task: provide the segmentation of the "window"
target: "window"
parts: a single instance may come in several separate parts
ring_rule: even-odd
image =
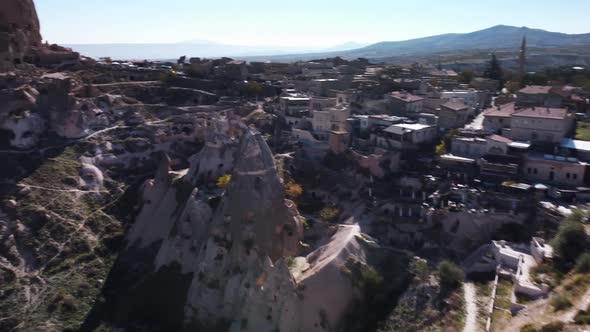
[[[566,178],[569,179],[570,179],[570,173],[566,173]]]
[[[554,180],[555,176],[555,175],[554,171],[550,171],[549,176],[549,180],[552,181]]]
[[[576,180],[577,178],[577,174],[574,173],[573,175],[573,179]]]
[[[527,169],[528,174],[531,174],[532,173],[532,169],[530,168]]]
[[[537,168],[534,168],[533,171],[535,175],[539,173],[538,172]]]

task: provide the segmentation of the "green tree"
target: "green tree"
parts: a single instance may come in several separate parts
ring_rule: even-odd
[[[590,252],[586,252],[586,253],[581,254],[578,258],[576,262],[576,266],[575,268],[577,273],[589,273],[590,271]]]
[[[465,84],[470,84],[475,76],[473,71],[469,70],[464,70],[466,71],[461,72],[459,76],[459,82]]]
[[[464,276],[462,269],[452,262],[448,261],[442,261],[438,266],[438,275],[440,283],[441,289],[441,293],[446,293],[446,292],[454,290],[458,288],[463,284]]]
[[[577,259],[588,247],[588,237],[585,232],[585,227],[579,222],[566,219],[562,223],[554,240],[554,246],[557,252],[563,261],[567,263],[573,264]]]
[[[503,72],[499,62],[495,54],[492,54],[492,56],[490,62],[488,63],[486,68],[484,72],[484,77],[495,80],[502,81],[503,79]]]
[[[186,60],[186,56],[182,56],[177,60],[177,64],[180,65],[184,65]]]
[[[253,97],[263,95],[264,93],[264,86],[259,83],[255,81],[249,81],[249,82],[245,84],[244,89],[245,87],[246,94]]]
[[[320,217],[323,221],[328,222],[335,222],[337,219],[340,213],[339,209],[335,207],[324,207],[320,212]]]

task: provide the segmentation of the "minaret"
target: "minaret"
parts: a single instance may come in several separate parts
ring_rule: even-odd
[[[524,77],[526,68],[526,36],[523,36],[519,57],[519,73],[521,82],[521,84]]]

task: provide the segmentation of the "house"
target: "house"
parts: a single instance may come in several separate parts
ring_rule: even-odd
[[[473,137],[453,136],[451,143],[451,152],[453,155],[464,156],[474,158],[480,158],[486,155],[506,155],[508,151],[508,145],[513,142],[509,139],[498,135],[491,135],[485,138]]]
[[[512,114],[516,112],[516,107],[515,103],[510,103],[501,105],[487,109],[483,112],[484,116],[483,127],[486,131],[502,133],[503,129],[510,128]]]
[[[497,135],[491,135],[486,137],[487,149],[487,154],[498,155],[504,155],[508,154],[510,144],[514,143],[512,140],[503,136]]]
[[[485,78],[476,77],[471,81],[470,85],[474,88],[480,90],[486,91],[495,92],[499,90],[500,83],[499,81]]]
[[[347,121],[350,116],[350,109],[342,107],[341,108],[337,108],[333,107],[335,108],[331,108],[319,111],[320,110],[314,110],[312,120],[312,128],[315,133],[321,136],[327,140],[328,132],[333,131],[346,131],[348,126],[348,121]]]
[[[391,83],[394,89],[402,91],[408,91],[414,94],[418,94],[423,95],[427,93],[428,87],[425,81],[421,79],[416,79],[396,78]]]
[[[228,79],[239,81],[246,80],[248,75],[248,68],[246,62],[242,61],[230,61],[221,66],[215,67],[215,72],[216,76],[222,77]]]
[[[377,115],[354,115],[350,121],[354,123],[353,127],[357,128],[360,132],[365,133],[374,128],[375,127],[379,127],[386,128],[394,124],[402,123],[408,119],[404,117],[400,117],[387,115],[383,114]]]
[[[321,97],[311,97],[310,101],[312,110],[321,110],[329,108],[336,107],[337,105],[337,99],[335,98]]]
[[[311,98],[304,94],[296,92],[288,92],[283,94],[280,98],[279,103],[279,111],[282,115],[286,116],[297,117],[302,117],[308,115],[310,106]]]
[[[564,97],[559,88],[550,86],[531,85],[524,88],[517,92],[517,104],[520,106],[530,107],[537,106],[537,107],[542,106],[556,108],[562,107]]]
[[[560,108],[534,107],[519,109],[511,115],[510,126],[510,135],[513,140],[524,141],[539,142],[558,143],[570,133],[573,125],[573,117],[566,109]]]
[[[562,140],[560,144],[560,148],[566,152],[568,156],[576,157],[578,159],[585,162],[590,162],[590,142],[587,141],[577,140],[567,138]]]
[[[525,157],[522,167],[524,176],[527,180],[532,181],[559,185],[569,187],[574,187],[583,186],[588,163],[581,162],[576,158],[559,156],[529,152]]]
[[[400,150],[415,149],[422,144],[431,144],[437,139],[437,130],[435,126],[431,126],[419,124],[396,124],[382,130],[382,131],[375,133],[372,136],[375,146],[386,149],[393,150],[402,149]]]
[[[404,116],[422,113],[424,98],[403,91],[399,92],[393,92],[388,95],[389,103],[389,108],[390,114],[400,116]]]
[[[483,93],[474,89],[467,90],[462,90],[444,91],[440,93],[441,103],[445,103],[453,101],[461,101],[465,103],[469,107],[473,109],[480,109],[486,104],[486,100],[488,95],[487,93]]]
[[[451,141],[451,154],[458,156],[462,156],[474,158],[479,158],[487,153],[487,142],[485,139],[477,137],[470,137],[454,136]]]
[[[336,106],[349,106],[353,103],[359,103],[363,101],[359,92],[355,90],[350,89],[344,91],[334,90],[330,92],[336,96]]]
[[[463,127],[467,123],[469,119],[470,111],[469,107],[463,102],[448,102],[441,105],[441,109],[438,113],[439,119],[439,127],[443,129],[450,129],[459,128]]]
[[[522,161],[521,157],[509,155],[486,154],[478,160],[480,175],[480,179],[484,181],[500,181],[513,180],[518,177],[520,165]]]
[[[338,89],[346,86],[343,80],[328,78],[324,78],[322,79],[316,79],[312,80],[312,84],[311,89],[315,95],[320,96],[328,96],[328,91]]]

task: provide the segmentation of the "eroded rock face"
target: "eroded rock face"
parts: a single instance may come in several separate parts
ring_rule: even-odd
[[[322,242],[321,247],[302,258],[303,220],[293,202],[285,199],[283,184],[279,176],[271,150],[259,133],[245,128],[239,143],[235,148],[230,140],[218,146],[205,147],[194,159],[193,168],[184,172],[169,172],[166,158],[162,162],[156,178],[145,183],[143,193],[143,207],[127,238],[130,252],[129,261],[154,249],[153,269],[140,274],[157,274],[175,265],[183,276],[188,276],[187,288],[181,291],[186,297],[182,304],[185,326],[214,326],[220,322],[230,331],[341,331],[347,326],[346,320],[356,304],[365,302],[361,270],[369,269],[369,251],[380,251],[380,246],[360,233],[359,225],[331,226],[334,230]],[[212,175],[219,162],[219,153],[223,147],[234,149],[227,172],[233,176],[227,189],[211,188]],[[211,168],[206,167],[203,159],[210,156],[216,157]],[[206,177],[198,181],[193,178],[199,176]],[[126,270],[134,267],[121,267]]]
[[[19,64],[24,62],[26,56],[31,56],[34,50],[40,48],[42,43],[42,38],[40,32],[40,26],[33,0],[3,0],[0,4],[0,71],[9,69],[15,64]]]
[[[9,142],[10,146],[19,149],[27,149],[36,145],[40,137],[45,131],[45,121],[36,113],[32,113],[27,111],[16,114],[12,114],[8,116],[2,121],[0,123],[0,128],[5,130],[11,132],[11,137]]]

